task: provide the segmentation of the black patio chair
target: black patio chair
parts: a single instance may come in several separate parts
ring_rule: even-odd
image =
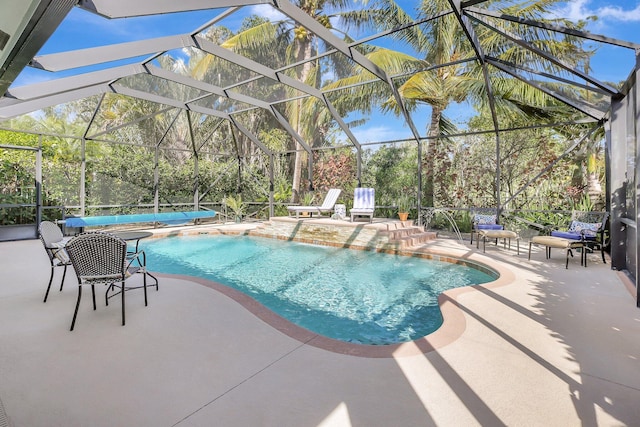
[[[65,246],[78,279],[78,296],[70,330],[73,331],[82,294],[82,286],[91,285],[94,311],[96,308],[95,285],[103,284],[108,286],[105,296],[107,304],[110,297],[121,294],[122,325],[125,325],[125,295],[128,290],[143,287],[144,291],[145,306],[147,306],[147,278],[145,260],[139,253],[127,256],[127,245],[124,240],[108,233],[100,232],[85,232],[71,239]],[[139,272],[143,275],[143,286],[126,287],[125,282]],[[120,289],[115,294],[109,295],[109,291]]]
[[[504,226],[497,223],[498,218],[495,209],[483,208],[473,208],[470,210],[471,220],[471,227],[470,244],[473,244],[473,240],[474,234],[479,235],[479,232],[483,230],[504,230]]]
[[[605,249],[608,243],[606,233],[607,228],[608,212],[576,212],[572,213],[571,221],[565,230],[556,229],[551,231],[551,236],[574,240],[583,242],[586,250],[594,251],[595,250],[600,250],[603,263],[606,264],[605,253]]]

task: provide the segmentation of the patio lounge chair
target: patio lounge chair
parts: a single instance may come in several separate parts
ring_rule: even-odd
[[[86,232],[71,239],[66,246],[67,250],[78,279],[78,296],[70,330],[73,331],[82,294],[83,285],[91,285],[94,311],[96,309],[95,286],[100,284],[109,285],[105,294],[105,299],[108,305],[109,292],[117,288],[121,289],[115,295],[119,293],[121,297],[122,325],[125,325],[125,291],[139,287],[125,287],[125,281],[133,277],[135,273],[142,273],[145,303],[147,305],[146,267],[143,260],[136,256],[127,255],[127,245],[124,240],[111,234],[102,232]],[[139,263],[134,267],[133,262]]]
[[[288,206],[287,208],[291,216],[294,212],[298,219],[301,212],[309,212],[312,216],[314,212],[320,214],[325,213],[333,213],[334,207],[341,192],[341,189],[330,189],[327,194],[321,206]]]
[[[478,234],[482,230],[504,230],[503,226],[497,223],[497,216],[494,209],[479,209],[473,210],[472,208],[471,213],[471,219],[472,225],[471,229],[470,244],[472,244],[473,240],[474,234]]]
[[[67,269],[71,262],[65,249],[65,245],[67,241],[59,227],[55,223],[48,221],[42,221],[39,227],[39,237],[44,247],[49,259],[51,267],[50,279],[47,288],[43,302],[46,303],[54,275],[55,267],[64,267],[60,288],[62,292]]]
[[[572,214],[572,219],[566,230],[552,230],[550,234],[552,236],[570,240],[583,242],[586,250],[591,250],[600,249],[603,263],[606,263],[604,251],[606,244],[605,237],[605,233],[608,216],[608,212],[589,212],[587,213],[576,213]]]
[[[353,222],[355,216],[369,216],[371,222],[372,222],[375,206],[375,188],[354,188],[354,199],[353,208],[350,210],[351,222]]]

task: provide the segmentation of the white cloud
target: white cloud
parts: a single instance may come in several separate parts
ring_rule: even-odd
[[[574,21],[583,20],[595,16],[600,20],[609,21],[640,22],[640,4],[638,4],[632,9],[626,9],[617,5],[607,5],[597,6],[593,3],[599,3],[592,0],[574,0],[567,2],[565,6],[561,8],[557,11],[557,16],[565,18]]]
[[[287,19],[286,15],[285,15],[280,12],[275,8],[267,4],[261,4],[253,6],[249,7],[251,15],[255,15],[266,18],[270,21],[279,21]]]
[[[376,126],[364,129],[353,129],[354,135],[359,142],[363,143],[395,140],[402,139],[407,137],[407,132],[403,129],[394,128],[386,126]]]
[[[609,6],[598,9],[598,15],[602,17],[628,22],[636,22],[640,21],[640,4],[631,10],[623,10],[622,8],[615,6]]]

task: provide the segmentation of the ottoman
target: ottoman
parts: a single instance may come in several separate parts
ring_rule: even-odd
[[[585,267],[587,266],[586,261],[586,254],[584,242],[552,236],[534,236],[529,243],[529,254],[528,258],[530,261],[532,244],[545,246],[546,259],[550,259],[551,248],[565,249],[566,253],[566,261],[565,268],[568,268],[569,255],[573,256],[573,249],[581,249],[581,264]]]
[[[486,249],[486,239],[496,239],[496,245],[498,239],[503,239],[503,244],[506,249],[508,240],[510,250],[511,238],[516,239],[517,247],[517,252],[519,255],[519,236],[515,232],[507,230],[478,230],[479,237],[477,243],[477,249],[479,246],[479,241],[482,240],[483,242],[483,253]]]

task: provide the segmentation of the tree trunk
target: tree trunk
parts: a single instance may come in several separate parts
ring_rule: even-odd
[[[437,151],[436,146],[438,143],[438,137],[440,133],[440,129],[439,125],[442,111],[439,107],[433,106],[432,107],[431,119],[428,131],[428,144],[423,163],[423,168],[425,172],[424,193],[424,205],[428,207],[434,207],[434,198],[435,191],[434,187],[435,157]]]
[[[292,192],[291,203],[298,203],[300,196],[300,190],[302,179],[302,173],[304,157],[304,153],[303,148],[300,143],[294,140],[295,151],[293,176],[292,183]],[[312,44],[309,38],[305,37],[301,39],[296,39],[296,61],[302,61],[311,57],[312,53]],[[298,135],[302,136],[304,127],[302,120],[302,99],[297,101],[297,109],[293,126]],[[306,62],[302,67],[298,76],[299,81],[305,82],[311,71],[312,67],[312,62]]]
[[[587,163],[587,192],[589,197],[591,201],[594,206],[598,206],[601,204],[602,188],[597,172],[596,160],[597,158],[595,153],[591,153],[588,158]]]

